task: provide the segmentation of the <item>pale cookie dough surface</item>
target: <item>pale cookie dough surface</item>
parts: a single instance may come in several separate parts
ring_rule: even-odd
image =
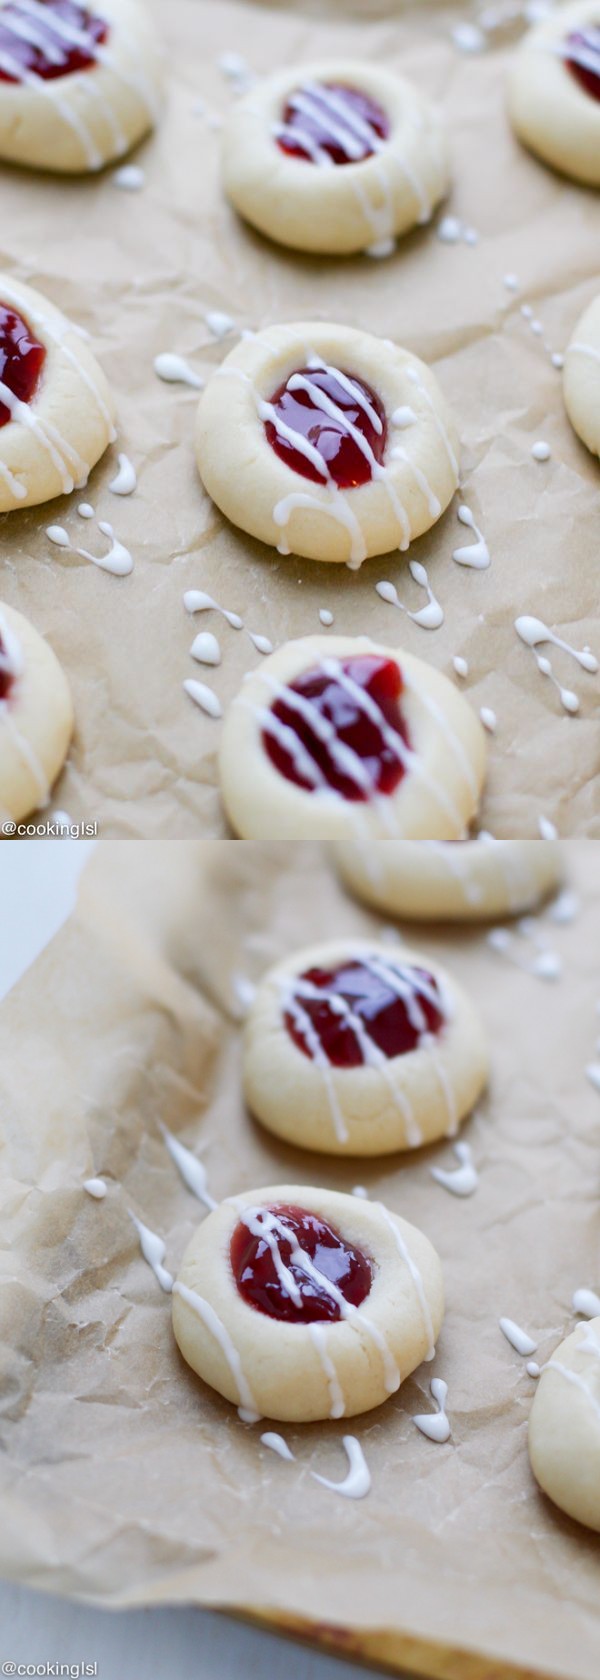
[[[343,881],[362,899],[383,912],[416,920],[476,921],[518,914],[533,907],[560,885],[563,874],[561,844],[550,841],[497,841],[435,842],[387,841],[373,847],[347,840],[336,844],[335,857]]]
[[[52,785],[64,764],[73,727],[73,707],[67,679],[53,651],[28,620],[8,606],[0,603],[0,693],[8,677],[10,684],[6,697],[0,700],[0,816],[19,822],[48,801]]]
[[[204,486],[221,511],[242,530],[287,554],[359,567],[366,558],[402,548],[431,527],[449,504],[458,482],[458,437],[455,424],[434,375],[422,361],[390,340],[350,327],[320,322],[302,322],[289,325],[274,325],[240,342],[217,370],[200,399],[196,431],[197,462]],[[332,482],[311,481],[278,457],[267,438],[264,421],[273,417],[267,406],[278,389],[295,373],[306,368],[313,358],[367,384],[380,400],[386,415],[388,432],[384,459],[369,482],[342,491]]]
[[[18,403],[0,382],[0,401],[11,409],[12,418],[0,430],[0,513],[36,505],[85,485],[91,470],[115,436],[114,401],[104,374],[84,340],[59,310],[38,292],[0,273],[0,302],[17,311],[29,326],[35,338],[45,346],[46,355],[38,386],[30,403]]]
[[[574,179],[588,185],[600,185],[600,103],[582,87],[562,60],[566,38],[570,32],[592,27],[598,28],[600,16],[597,0],[575,0],[575,3],[559,8],[528,33],[514,56],[508,82],[508,107],[513,128],[520,139],[545,162]]]
[[[577,323],[566,352],[563,376],[563,390],[565,403],[572,426],[585,445],[593,453],[600,456],[600,295],[598,295],[584,312]]]
[[[443,1282],[439,1257],[426,1235],[376,1202],[365,1202],[339,1192],[295,1185],[279,1185],[242,1194],[222,1202],[199,1227],[185,1252],[173,1293],[173,1327],[180,1350],[192,1369],[222,1396],[255,1417],[261,1415],[287,1422],[308,1422],[358,1414],[379,1406],[433,1350],[444,1317]],[[316,1338],[307,1324],[279,1321],[259,1311],[241,1297],[234,1280],[229,1251],[232,1236],[241,1215],[275,1206],[305,1207],[333,1225],[347,1243],[360,1248],[374,1264],[374,1280],[366,1298],[356,1310],[334,1322],[321,1322]],[[180,1291],[193,1291],[191,1298]]]
[[[529,1426],[529,1451],[533,1472],[545,1493],[568,1515],[595,1531],[600,1532],[600,1321],[598,1317],[577,1327],[561,1344],[542,1370],[532,1407]]]
[[[445,676],[399,648],[382,647],[365,637],[355,638],[314,636],[285,644],[246,678],[225,719],[220,748],[219,769],[222,798],[233,829],[241,839],[344,839],[351,829],[361,841],[378,841],[388,838],[391,831],[409,838],[460,838],[477,810],[487,762],[484,732],[474,712]],[[270,726],[270,710],[276,697],[304,673],[363,654],[392,659],[400,666],[404,684],[399,706],[408,726],[411,748],[406,771],[392,795],[348,801],[329,789],[310,790],[300,787],[280,773],[265,751],[262,735]]]
[[[271,239],[300,250],[326,254],[351,254],[397,237],[419,223],[427,222],[449,186],[448,146],[438,113],[411,83],[381,67],[348,59],[333,59],[285,70],[257,84],[230,111],[223,134],[223,177],[226,194],[242,216]],[[386,139],[375,140],[376,152],[359,161],[331,165],[328,155],[315,162],[284,153],[275,140],[289,97],[315,86],[354,87],[372,99],[386,113],[391,131]],[[339,134],[339,117],[332,107],[331,120]]]
[[[251,1111],[268,1129],[295,1146],[335,1155],[371,1156],[419,1146],[443,1136],[453,1136],[481,1093],[488,1071],[487,1051],[481,1022],[468,996],[446,971],[422,953],[398,947],[380,946],[374,941],[344,939],[303,949],[270,970],[260,984],[245,1027],[243,1075],[245,1097]],[[352,1029],[362,1050],[363,1064],[344,1068],[332,1064],[307,1024],[302,1001],[312,991],[299,978],[313,968],[333,973],[343,963],[362,960],[381,983],[382,996],[388,997],[395,989],[408,998],[408,1012],[418,1015],[423,982],[414,973],[415,967],[434,977],[440,995],[444,1020],[439,1033],[422,1032],[417,1047],[397,1056],[385,1057],[369,1034],[369,1012],[353,1017]],[[285,1022],[286,1013],[312,1041],[313,1054],[307,1056],[294,1041]],[[337,1008],[347,1016],[347,1005],[340,993]]]
[[[0,158],[37,169],[69,173],[95,172],[108,163],[124,156],[153,126],[159,113],[161,77],[160,49],[146,7],[134,0],[98,0],[97,11],[93,0],[89,9],[110,24],[108,40],[95,46],[95,63],[84,69],[49,79],[39,77],[16,83],[0,81]],[[21,20],[34,30],[38,17],[34,4],[27,0],[28,15]],[[54,26],[59,40],[67,42],[73,35],[64,21]],[[0,0],[0,22],[7,1]]]

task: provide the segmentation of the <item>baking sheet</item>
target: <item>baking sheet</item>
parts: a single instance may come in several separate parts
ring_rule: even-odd
[[[583,901],[575,922],[557,927],[545,916],[535,927],[563,959],[563,978],[550,985],[515,967],[489,947],[484,930],[406,929],[414,943],[446,961],[479,1000],[493,1055],[490,1091],[465,1129],[481,1179],[473,1198],[459,1201],[431,1179],[431,1164],[454,1164],[447,1142],[410,1157],[351,1163],[310,1156],[279,1143],[245,1117],[240,1095],[239,996],[274,958],[317,938],[382,931],[383,924],[341,892],[323,848],[206,843],[101,846],[82,875],[78,911],[0,1009],[0,1221],[2,1230],[0,1310],[0,1573],[14,1579],[109,1606],[188,1602],[254,1612],[288,1626],[306,1628],[334,1647],[446,1677],[510,1674],[597,1680],[600,1653],[599,1540],[551,1507],[529,1473],[525,1428],[535,1384],[497,1326],[500,1315],[513,1317],[538,1340],[540,1364],[572,1325],[573,1289],[598,1286],[600,1097],[585,1076],[597,1035],[600,888],[594,847],[570,845],[569,874]],[[372,1470],[372,1493],[360,1504],[344,1500],[313,1482],[310,1470],[342,1479],[344,1422],[285,1429],[297,1463],[283,1463],[183,1363],[171,1337],[169,1304],[141,1255],[129,1208],[164,1237],[174,1270],[201,1212],[171,1165],[159,1133],[161,1120],[201,1154],[215,1198],[265,1183],[314,1181],[349,1191],[357,1181],[427,1231],[442,1255],[449,1304],[434,1366],[424,1365],[385,1406],[352,1423]],[[442,1446],[422,1438],[411,1419],[428,1408],[431,1374],[446,1378],[453,1439]],[[108,1197],[95,1203],[80,1188],[91,1171],[106,1176]],[[530,963],[535,946],[515,936],[514,955]]]
[[[513,628],[517,612],[539,615],[579,648],[587,641],[600,656],[597,616],[598,465],[571,431],[548,348],[563,351],[578,316],[597,290],[599,218],[595,196],[556,177],[524,152],[511,136],[502,105],[506,63],[523,23],[493,33],[484,54],[460,54],[451,40],[451,26],[472,12],[445,3],[257,4],[243,0],[148,0],[164,38],[169,92],[164,123],[136,156],[147,177],[141,193],[119,192],[111,175],[72,181],[3,169],[0,262],[10,273],[35,285],[85,328],[118,395],[119,447],[136,462],[140,487],[129,500],[110,494],[117,450],[110,451],[91,477],[88,498],[135,556],[134,574],[117,580],[49,544],[46,525],[65,523],[73,542],[104,549],[104,539],[75,513],[79,495],[0,520],[1,595],[49,636],[73,683],[78,733],[53,801],[75,820],[96,821],[104,837],[218,836],[226,832],[215,780],[219,723],[203,715],[181,689],[185,677],[208,678],[226,708],[246,671],[260,660],[246,630],[281,641],[320,630],[319,609],[333,611],[336,633],[362,633],[406,647],[452,675],[455,655],[468,659],[467,696],[497,713],[482,824],[497,835],[537,836],[540,814],[566,834],[600,836],[598,753],[599,679],[579,671],[567,654],[555,654],[556,673],[582,699],[579,717],[569,717]],[[176,351],[206,378],[235,340],[214,341],[204,317],[214,309],[230,314],[239,329],[300,318],[336,319],[396,338],[432,364],[458,417],[463,441],[463,497],[483,531],[493,559],[488,571],[467,570],[453,563],[452,550],[472,540],[452,509],[410,552],[425,565],[446,617],[441,629],[429,633],[377,597],[375,582],[391,578],[411,612],[426,601],[400,554],[368,562],[359,573],[278,556],[227,525],[200,488],[193,453],[194,390],[160,383],[152,367],[158,351]],[[270,245],[238,220],[223,200],[218,179],[219,120],[235,95],[217,63],[225,50],[242,53],[257,74],[318,57],[355,54],[411,75],[444,110],[452,141],[454,184],[447,209],[477,231],[478,244],[444,245],[431,229],[412,234],[386,262],[306,258]],[[245,619],[242,633],[211,616],[191,621],[181,602],[186,588],[201,588]],[[223,665],[208,673],[188,657],[195,630],[210,623],[222,639]],[[542,466],[529,453],[538,438],[549,441],[553,459]],[[537,336],[521,313],[523,302],[543,324]],[[502,284],[507,271],[519,276],[518,295]]]

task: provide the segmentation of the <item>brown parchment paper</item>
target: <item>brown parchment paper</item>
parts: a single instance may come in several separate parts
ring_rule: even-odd
[[[320,630],[319,608],[333,610],[336,630],[402,644],[453,676],[452,656],[467,657],[467,697],[497,712],[482,823],[495,834],[537,837],[540,812],[567,834],[599,836],[598,682],[557,653],[556,671],[581,697],[580,716],[570,719],[513,629],[516,613],[533,612],[558,628],[568,641],[600,650],[597,621],[598,464],[574,436],[563,410],[560,379],[543,341],[562,351],[581,311],[597,291],[600,220],[595,196],[562,180],[526,154],[511,135],[504,113],[504,72],[522,24],[495,33],[485,54],[457,53],[449,30],[470,8],[437,0],[257,4],[249,0],[148,0],[165,41],[167,107],[161,128],[138,152],[147,182],[139,194],[117,191],[109,171],[99,179],[64,180],[3,168],[0,263],[39,288],[86,329],[118,396],[119,444],[137,464],[140,488],[130,500],[111,495],[116,449],[97,466],[86,495],[135,555],[134,574],[118,580],[50,545],[44,534],[49,522],[65,523],[74,543],[104,542],[75,512],[80,495],[0,520],[1,597],[23,610],[50,639],[73,681],[77,735],[53,801],[75,820],[96,820],[103,836],[179,837],[225,833],[216,782],[219,724],[201,714],[181,689],[184,677],[207,677],[226,708],[246,671],[260,660],[248,636],[213,620],[224,650],[220,670],[205,672],[188,657],[197,624],[183,611],[183,589],[202,587],[275,643]],[[152,368],[158,351],[178,351],[206,378],[234,341],[213,342],[204,315],[215,308],[230,314],[240,328],[299,318],[337,319],[395,338],[431,362],[458,417],[463,441],[463,495],[487,537],[493,565],[483,574],[455,566],[451,551],[471,539],[452,509],[411,551],[424,564],[446,615],[442,629],[428,633],[380,600],[373,585],[391,578],[409,610],[421,608],[425,598],[399,554],[371,561],[359,573],[281,557],[228,526],[199,486],[193,454],[194,390],[161,384]],[[306,258],[269,244],[236,219],[219,190],[217,119],[234,96],[216,61],[224,50],[240,52],[259,75],[311,58],[353,54],[403,70],[441,105],[451,134],[454,184],[447,209],[478,231],[477,247],[442,245],[432,229],[413,234],[387,262]],[[531,444],[542,436],[552,445],[552,461],[543,467],[531,459]],[[526,300],[545,329],[537,338],[519,311]],[[502,284],[507,271],[518,274],[522,290],[514,297]]]
[[[553,986],[510,966],[489,948],[484,931],[405,930],[424,950],[445,959],[479,1000],[493,1053],[490,1091],[465,1129],[481,1178],[471,1200],[455,1199],[430,1178],[431,1163],[454,1164],[449,1144],[381,1162],[336,1162],[280,1145],[245,1116],[240,1095],[239,980],[256,980],[272,960],[317,937],[381,931],[382,924],[344,895],[318,848],[200,843],[101,847],[82,877],[78,910],[0,1009],[0,1267],[0,1574],[110,1607],[191,1601],[261,1614],[350,1650],[452,1680],[514,1674],[597,1680],[600,1659],[599,1540],[555,1510],[539,1492],[529,1470],[525,1429],[535,1385],[497,1327],[501,1314],[517,1319],[538,1339],[540,1363],[572,1326],[571,1293],[599,1280],[598,1162],[600,1099],[584,1075],[597,1035],[600,887],[594,847],[571,843],[568,871],[583,900],[575,923],[545,931],[564,959],[564,977]],[[285,1465],[260,1445],[261,1425],[249,1428],[183,1364],[171,1335],[169,1302],[142,1258],[128,1209],[165,1237],[168,1265],[174,1270],[202,1211],[178,1178],[160,1137],[160,1120],[202,1155],[214,1197],[276,1181],[318,1182],[349,1191],[357,1181],[426,1230],[443,1256],[448,1310],[434,1366],[424,1365],[383,1408],[352,1422],[373,1473],[372,1494],[350,1503],[314,1483],[310,1469],[342,1479],[344,1422],[286,1429],[297,1463]],[[436,1446],[416,1432],[411,1416],[428,1408],[431,1372],[448,1380],[452,1441]],[[95,1203],[80,1188],[91,1171],[106,1176],[108,1197]]]

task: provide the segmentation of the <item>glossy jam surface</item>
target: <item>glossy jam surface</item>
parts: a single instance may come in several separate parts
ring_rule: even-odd
[[[264,729],[262,739],[265,751],[277,770],[295,785],[313,791],[325,786],[347,800],[364,802],[377,795],[392,795],[405,773],[404,753],[411,745],[400,703],[403,687],[402,673],[395,661],[382,656],[366,654],[316,667],[302,674],[271,706],[271,715],[293,735],[299,746],[295,754],[291,739]],[[312,780],[303,755],[307,755],[315,768]],[[340,747],[351,752],[340,753]]]
[[[95,49],[107,40],[110,26],[104,19],[72,0],[35,0],[28,4],[23,0],[11,0],[0,11],[0,81],[18,84],[31,76],[45,80],[53,80],[68,74],[90,68],[96,61]]]
[[[8,655],[0,633],[0,705],[7,700],[14,680],[12,672],[9,667]]]
[[[0,384],[4,384],[17,399],[24,403],[29,403],[35,394],[45,360],[46,352],[44,346],[36,340],[25,320],[12,308],[0,302]],[[11,418],[9,407],[2,401],[0,395],[0,426],[5,425]]]
[[[275,453],[294,471],[313,482],[322,483],[332,480],[342,490],[368,483],[373,476],[374,463],[382,464],[387,440],[386,413],[380,400],[370,387],[354,376],[333,368],[317,366],[298,369],[275,392],[269,401],[282,428],[272,419],[265,420],[266,436]],[[323,465],[307,456],[283,431],[283,426],[315,448]],[[357,441],[356,431],[363,442]]]
[[[320,166],[343,165],[359,162],[374,154],[380,143],[388,138],[390,131],[389,121],[383,108],[367,94],[359,89],[336,83],[311,83],[300,86],[291,96],[283,111],[276,135],[279,148],[288,155]]]
[[[587,94],[600,102],[600,18],[598,24],[570,32],[566,38],[565,45],[564,60],[570,72]]]
[[[321,1320],[336,1321],[342,1317],[342,1306],[319,1280],[307,1274],[293,1252],[299,1248],[328,1283],[334,1286],[348,1304],[358,1307],[369,1293],[373,1279],[373,1268],[370,1260],[361,1250],[346,1243],[335,1228],[310,1211],[297,1206],[278,1205],[266,1210],[253,1210],[266,1225],[274,1223],[264,1216],[274,1216],[275,1226],[267,1234],[254,1234],[244,1222],[238,1223],[232,1237],[230,1251],[231,1264],[238,1291],[246,1302],[269,1317],[296,1323],[308,1323]],[[290,1292],[279,1275],[273,1251],[275,1247],[282,1263],[291,1273],[296,1289]]]
[[[363,1065],[368,1060],[370,1041],[387,1059],[415,1050],[424,1034],[437,1034],[446,1020],[437,982],[426,970],[376,958],[370,964],[358,958],[332,970],[310,969],[299,977],[292,1005],[283,1011],[287,1030],[297,1047],[312,1060],[322,1052],[330,1064],[341,1069]],[[356,1024],[348,1021],[349,1013]]]

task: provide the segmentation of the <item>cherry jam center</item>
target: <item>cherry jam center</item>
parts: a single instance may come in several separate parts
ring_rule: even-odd
[[[285,1027],[297,1048],[314,1061],[322,1052],[330,1064],[339,1068],[350,1068],[366,1064],[373,1044],[387,1059],[408,1053],[418,1047],[424,1035],[439,1033],[445,1020],[441,996],[435,978],[425,970],[414,966],[397,965],[378,957],[371,963],[358,959],[344,963],[334,970],[311,968],[301,975],[295,985],[293,999],[284,1012]]]
[[[280,459],[302,477],[321,484],[332,480],[342,490],[365,484],[372,479],[375,467],[383,462],[387,439],[386,414],[380,399],[371,388],[355,376],[327,366],[318,365],[297,370],[273,393],[269,406],[276,414],[264,422],[267,440]]]
[[[566,49],[564,60],[570,72],[585,92],[597,101],[600,100],[600,24],[571,31],[567,36],[565,44]]]
[[[402,674],[395,661],[376,655],[359,655],[339,662],[333,659],[302,674],[274,702],[270,710],[274,725],[263,730],[262,741],[266,754],[279,772],[295,785],[314,793],[328,788],[346,800],[363,803],[376,795],[392,795],[405,773],[410,739],[399,701],[403,690]]]
[[[110,26],[104,19],[72,0],[38,0],[25,4],[18,0],[10,0],[0,11],[0,81],[18,84],[31,75],[44,80],[54,80],[67,74],[88,69],[96,62],[96,48],[107,40]]]
[[[301,86],[292,93],[282,113],[282,120],[276,130],[277,144],[284,153],[307,162],[327,167],[331,164],[341,166],[362,161],[375,153],[389,136],[390,124],[384,109],[366,93],[356,88],[336,83],[309,83]]]
[[[14,681],[14,676],[10,666],[8,654],[0,634],[0,704],[8,700]]]
[[[242,1221],[235,1227],[230,1246],[231,1265],[239,1293],[248,1304],[269,1317],[288,1322],[305,1324],[317,1321],[339,1321],[344,1308],[338,1297],[357,1308],[370,1292],[374,1271],[371,1261],[361,1250],[346,1243],[335,1228],[312,1212],[297,1206],[277,1205],[269,1209],[252,1210],[252,1221],[262,1225],[263,1230],[258,1234]],[[293,1279],[293,1286],[286,1287],[274,1255],[274,1248]],[[323,1283],[304,1269],[298,1257],[299,1249],[322,1277]],[[338,1299],[327,1290],[327,1283],[335,1288]]]
[[[36,340],[25,320],[10,306],[0,303],[0,384],[4,384],[19,401],[29,404],[35,394],[45,359],[46,353],[44,346]],[[9,406],[0,400],[0,427],[12,419]]]

